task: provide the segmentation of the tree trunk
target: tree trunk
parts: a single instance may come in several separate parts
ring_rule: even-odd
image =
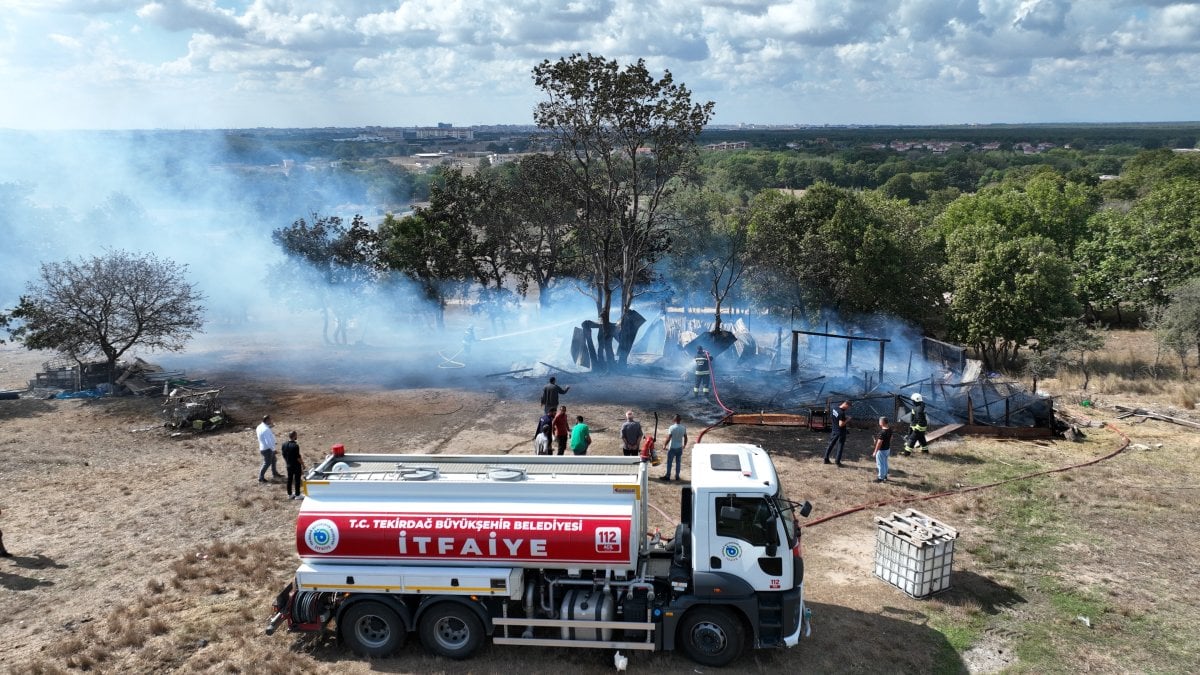
[[[610,289],[601,289],[601,298],[597,301],[598,309],[597,354],[596,362],[593,366],[593,370],[608,371],[615,359],[612,347],[613,333],[611,319],[611,311],[612,293]]]

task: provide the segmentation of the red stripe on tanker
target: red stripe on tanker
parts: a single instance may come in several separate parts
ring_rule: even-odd
[[[573,514],[557,515],[530,513],[489,514],[479,516],[456,513],[404,512],[371,512],[353,513],[315,510],[301,513],[297,522],[296,539],[297,551],[305,562],[358,559],[365,562],[428,561],[437,563],[487,561],[535,564],[631,565],[637,553],[631,550],[632,516],[624,514]]]

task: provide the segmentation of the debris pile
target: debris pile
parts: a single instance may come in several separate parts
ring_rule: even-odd
[[[180,429],[187,428],[197,431],[209,431],[225,426],[229,421],[223,410],[223,406],[220,396],[222,389],[194,390],[182,386],[171,389],[163,402],[162,411],[166,426]]]
[[[29,383],[30,391],[40,398],[97,398],[109,395],[168,395],[171,386],[203,386],[207,384],[202,380],[189,380],[183,371],[168,371],[157,365],[136,357],[131,361],[120,361],[110,370],[108,361],[79,362],[72,358],[63,356],[44,362],[42,368]]]

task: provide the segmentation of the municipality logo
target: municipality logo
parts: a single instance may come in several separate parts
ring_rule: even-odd
[[[741,547],[735,543],[731,542],[726,544],[723,549],[723,555],[730,560],[737,560],[741,554]]]
[[[328,553],[334,550],[338,543],[339,534],[337,526],[334,522],[328,519],[320,519],[310,523],[306,529],[304,539],[308,548],[317,553]]]

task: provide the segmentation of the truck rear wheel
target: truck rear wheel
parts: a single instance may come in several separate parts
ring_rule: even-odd
[[[389,656],[402,647],[406,640],[407,632],[403,623],[395,612],[384,604],[376,601],[364,601],[352,605],[339,619],[339,630],[344,643],[360,656],[377,657]]]
[[[450,659],[461,660],[468,658],[474,654],[482,644],[484,631],[482,623],[476,614],[469,608],[456,603],[442,602],[427,609],[422,616],[419,629],[422,643],[426,648],[436,654]]]
[[[711,607],[696,607],[686,614],[680,626],[680,640],[684,650],[691,659],[703,665],[714,667],[721,667],[730,663],[739,656],[743,648],[745,637],[742,623],[727,610]]]

